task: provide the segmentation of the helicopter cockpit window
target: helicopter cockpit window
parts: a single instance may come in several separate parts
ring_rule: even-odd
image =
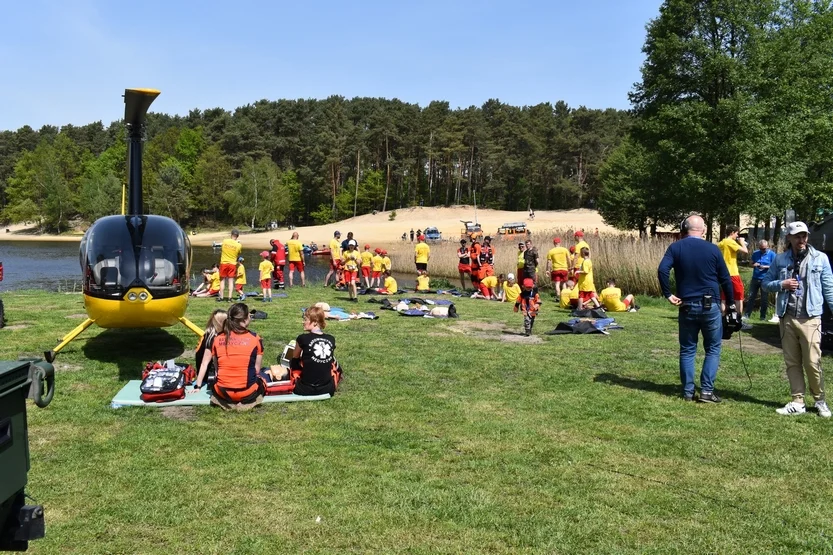
[[[98,220],[87,232],[81,246],[82,267],[84,271],[84,290],[88,295],[107,298],[118,298],[122,297],[136,277],[135,262],[131,237],[128,231],[123,217],[114,216]]]
[[[188,278],[190,251],[190,244],[184,233],[174,221],[167,218],[154,216],[142,216],[137,221],[134,217],[113,216],[100,219],[88,230],[82,243],[81,253],[85,293],[92,296],[107,298],[122,298],[131,287],[145,287],[155,299],[180,295],[187,292],[189,287]]]
[[[142,244],[138,260],[138,276],[154,298],[178,295],[188,291],[189,286],[188,279],[188,271],[189,245],[183,232],[173,221],[166,218],[158,218],[150,216],[146,221],[142,236]]]

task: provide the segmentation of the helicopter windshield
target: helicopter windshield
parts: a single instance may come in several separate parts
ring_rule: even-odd
[[[145,287],[154,298],[164,298],[187,293],[189,286],[187,277],[190,269],[190,242],[179,226],[171,219],[159,216],[110,216],[98,220],[88,229],[81,244],[81,263],[84,274],[84,290],[87,295],[105,298],[122,298],[131,287]]]

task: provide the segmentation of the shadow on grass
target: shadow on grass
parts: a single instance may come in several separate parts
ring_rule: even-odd
[[[681,386],[676,384],[662,384],[644,380],[627,377],[609,373],[601,373],[594,376],[593,382],[602,383],[633,389],[657,393],[671,397],[679,397],[681,393]],[[778,408],[783,405],[777,402],[761,400],[741,392],[717,388],[719,395],[726,399],[730,399],[734,401],[756,404],[768,407]]]
[[[781,348],[780,325],[772,325],[758,324],[752,326],[750,330],[743,332],[744,333],[759,341],[780,349]]]
[[[181,356],[185,349],[184,345],[181,339],[161,329],[109,329],[88,340],[82,349],[86,357],[100,362],[115,363],[119,369],[119,379],[124,380],[139,379],[145,364],[149,361],[165,360]]]

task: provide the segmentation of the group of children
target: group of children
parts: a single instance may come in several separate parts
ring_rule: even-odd
[[[606,311],[616,312],[633,311],[637,310],[633,295],[627,295],[623,300],[621,289],[617,288],[615,278],[607,279],[607,287],[598,293],[595,285],[589,244],[584,239],[583,231],[576,231],[574,237],[576,244],[568,249],[562,246],[560,237],[553,238],[553,248],[547,253],[547,268],[562,308],[582,309],[589,305],[595,308],[604,307]]]
[[[220,265],[216,262],[211,268],[202,270],[203,282],[190,295],[197,297],[216,297],[219,301],[223,300],[220,296],[221,286]],[[262,292],[261,302],[272,302],[272,289],[275,266],[271,260],[272,254],[268,251],[262,251],[259,255],[263,258],[258,267],[260,284]],[[244,264],[244,257],[240,256],[237,260],[236,269],[236,276],[234,280],[234,290],[238,295],[237,301],[243,301],[247,298],[242,288],[247,284],[246,270]],[[228,300],[231,301],[231,292]]]
[[[370,244],[365,244],[362,252],[357,251],[358,246],[355,239],[347,242],[346,249],[342,249],[340,245],[331,244],[331,266],[326,278],[324,286],[328,286],[330,276],[335,275],[335,289],[347,289],[351,301],[357,302],[358,286],[362,283],[364,290],[374,290],[382,294],[395,294],[398,289],[397,283],[391,275],[391,261],[386,250],[378,248],[372,251]]]

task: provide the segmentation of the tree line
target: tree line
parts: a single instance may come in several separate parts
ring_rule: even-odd
[[[602,186],[598,208],[606,221],[620,228],[655,232],[658,225],[677,225],[688,212],[697,211],[705,217],[709,230],[738,222],[740,214],[747,214],[768,229],[773,218],[779,228],[787,209],[795,209],[797,217],[811,222],[825,216],[833,205],[833,11],[829,1],[796,0],[665,0],[658,16],[648,24],[642,78],[630,94],[634,118],[627,137],[604,162],[598,175]]]
[[[192,111],[185,116],[149,113],[143,175],[146,210],[173,218],[185,226],[233,223],[261,227],[273,220],[283,224],[321,224],[364,213],[418,205],[474,204],[506,210],[565,209],[594,205],[601,193],[600,169],[628,133],[632,118],[625,110],[573,108],[562,102],[516,107],[491,99],[479,107],[451,109],[448,102],[435,101],[424,107],[395,99],[330,97],[322,100],[263,100],[229,111],[219,108]],[[104,126],[101,121],[82,126],[48,126],[0,132],[0,215],[7,221],[36,221],[50,231],[64,231],[75,217],[89,221],[120,210],[122,185],[126,180],[126,147],[123,121]]]

